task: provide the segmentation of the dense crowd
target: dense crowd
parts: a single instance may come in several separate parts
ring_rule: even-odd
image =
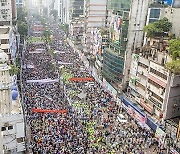
[[[128,154],[141,154],[145,153],[150,149],[155,149],[154,154],[157,148],[159,153],[163,154],[163,153],[160,147],[158,149],[158,143],[152,132],[143,128],[139,127],[133,119],[128,117],[128,123],[121,123],[117,121],[117,116],[121,110],[116,101],[98,82],[94,81],[91,86],[84,82],[70,82],[68,77],[91,77],[91,74],[79,57],[68,44],[64,42],[63,38],[64,34],[55,24],[49,24],[48,26],[52,33],[53,39],[50,46],[53,51],[63,51],[63,53],[52,54],[47,52],[43,53],[30,53],[30,51],[40,48],[47,49],[45,44],[42,45],[29,43],[24,56],[23,64],[33,66],[32,68],[23,68],[23,78],[25,110],[26,119],[31,131],[31,138],[29,148],[34,154],[84,154],[88,153],[93,154],[105,154],[109,153]],[[59,75],[64,77],[63,82],[49,83],[27,83],[27,80],[54,79],[59,78]],[[32,112],[32,108],[55,110],[60,110],[64,109],[68,111],[66,114],[56,113],[36,113]],[[71,64],[63,65],[63,70],[59,71],[59,69],[62,65],[57,63],[60,61],[66,63],[73,63]],[[35,33],[33,37],[37,37]],[[123,112],[124,115],[127,116],[125,112]],[[54,62],[55,66],[51,64]]]

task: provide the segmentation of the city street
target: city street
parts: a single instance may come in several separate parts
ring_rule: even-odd
[[[121,113],[126,117],[126,122],[124,123],[117,120],[117,116],[122,111],[113,98],[110,93],[106,92],[99,83],[92,78],[91,73],[79,57],[78,53],[74,52],[72,48],[66,43],[64,43],[64,32],[59,29],[56,24],[49,23],[47,27],[51,30],[53,37],[50,47],[56,53],[50,53],[42,42],[40,43],[31,41],[27,46],[24,56],[23,63],[24,68],[22,73],[23,83],[24,102],[27,124],[30,128],[30,136],[28,148],[34,153],[49,153],[58,154],[63,153],[68,154],[75,153],[114,153],[121,154],[138,153],[142,154],[157,153],[154,149],[158,147],[157,142],[152,132],[138,126],[134,120],[128,116],[125,112]],[[37,38],[37,34],[33,33],[31,37]],[[91,77],[94,81],[88,81]]]
[[[180,0],[0,0],[0,130],[0,154],[180,154],[180,25],[179,15],[180,11]]]

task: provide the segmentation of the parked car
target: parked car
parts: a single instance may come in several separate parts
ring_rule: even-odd
[[[123,123],[127,123],[128,122],[123,114],[118,114],[117,119],[118,122]]]

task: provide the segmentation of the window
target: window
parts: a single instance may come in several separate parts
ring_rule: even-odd
[[[140,66],[146,69],[148,68],[148,66],[140,62],[139,61],[138,66]]]
[[[19,143],[24,142],[24,138],[22,136],[21,138],[17,138],[17,142]]]
[[[1,39],[1,44],[8,44],[9,42],[9,40],[7,39]]]
[[[151,9],[150,12],[150,18],[159,18],[160,14],[160,9]]]
[[[165,91],[164,87],[161,86],[155,82],[150,79],[148,79],[148,82],[153,85],[157,88],[159,89],[160,88],[164,90]]]
[[[13,128],[12,124],[11,126],[8,126],[8,130],[14,129]]]
[[[6,127],[1,127],[1,131],[5,131],[6,129]]]
[[[155,70],[156,69],[150,68],[150,72],[162,78],[162,79],[167,80],[167,75],[164,74],[160,72]]]
[[[7,4],[7,0],[1,0],[1,6],[6,6]]]
[[[0,26],[9,25],[10,25],[10,21],[0,21]]]
[[[3,49],[4,52],[7,53],[10,51],[7,49]]]
[[[159,19],[149,19],[149,23],[152,23],[157,21]]]

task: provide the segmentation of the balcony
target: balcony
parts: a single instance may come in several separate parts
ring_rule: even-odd
[[[10,47],[10,45],[8,44],[1,44],[1,49],[5,50],[3,49],[9,49]]]
[[[138,73],[138,77],[137,82],[141,83],[145,88],[147,84],[147,79],[146,81],[147,78],[146,77],[139,74]]]
[[[139,56],[139,62],[142,62],[140,63],[147,65],[145,66],[149,66],[149,60],[143,57]]]
[[[148,76],[149,80],[150,79],[159,85],[164,88],[166,88],[167,85],[166,82],[162,81],[162,79],[161,79],[155,75],[151,73],[149,73]]]
[[[138,69],[139,77],[143,77],[141,76],[147,77],[148,76],[148,72],[147,69],[143,68],[145,67],[138,66]]]
[[[154,97],[153,96],[149,96],[148,100],[159,110],[161,111],[162,109],[162,102],[161,102]]]
[[[158,88],[153,85],[149,83],[148,82],[147,87],[150,91],[152,91],[157,94],[157,95],[163,99],[165,98],[165,93],[162,88]]]
[[[136,86],[136,88],[135,88],[138,93],[143,96],[145,96],[146,92],[146,91],[141,88]]]

